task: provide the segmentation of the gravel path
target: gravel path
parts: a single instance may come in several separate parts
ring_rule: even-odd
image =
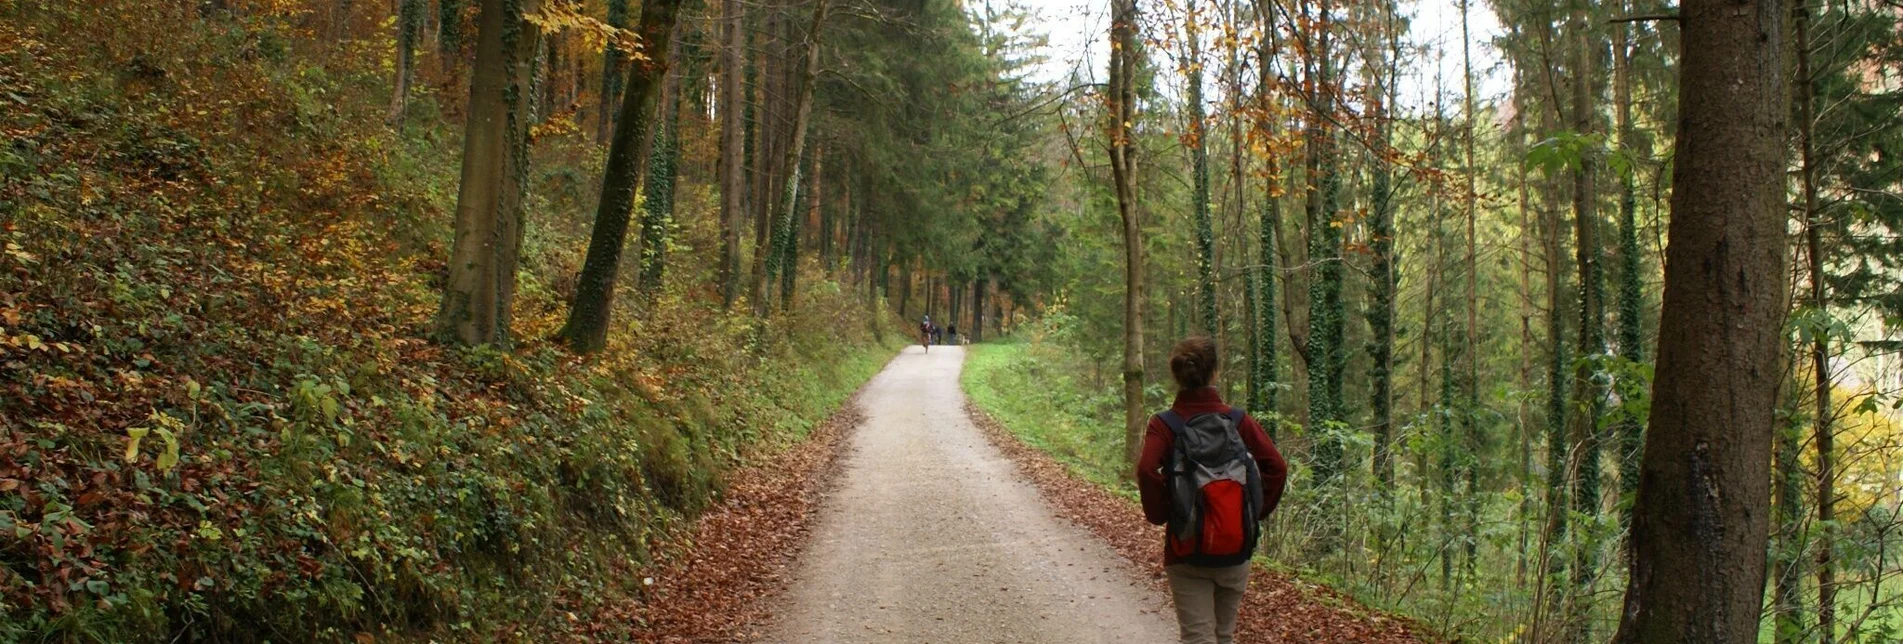
[[[928,354],[916,346],[907,348],[857,397],[865,421],[853,432],[836,466],[843,468],[823,505],[810,542],[794,569],[794,579],[776,605],[766,641],[790,643],[861,642],[1003,643],[1170,642],[1176,634],[1167,600],[1138,579],[1138,572],[1093,534],[1056,517],[1038,492],[968,419],[958,381],[964,354],[958,347],[934,347]]]

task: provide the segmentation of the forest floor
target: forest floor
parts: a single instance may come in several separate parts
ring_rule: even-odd
[[[908,347],[809,442],[771,463],[738,473],[723,503],[700,522],[694,555],[665,575],[643,616],[655,641],[882,642],[1170,642],[1177,638],[1151,528],[1131,501],[1066,474],[1063,467],[1013,437],[967,403],[958,383],[965,352],[957,347]],[[1238,642],[1411,642],[1419,640],[1406,624],[1359,608],[1344,598],[1279,574],[1257,571],[1245,607]]]

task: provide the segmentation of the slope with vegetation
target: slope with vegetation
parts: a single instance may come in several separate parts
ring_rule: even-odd
[[[367,42],[313,38],[322,22],[298,13],[223,13],[195,4],[53,2],[0,4],[0,235],[0,620],[0,641],[347,640],[356,637],[485,641],[581,631],[575,615],[643,594],[639,571],[679,541],[675,531],[718,496],[727,469],[798,439],[884,362],[899,338],[884,310],[827,279],[808,280],[786,313],[763,322],[704,297],[717,234],[706,189],[681,189],[674,271],[642,306],[625,297],[605,351],[583,360],[544,340],[558,328],[587,230],[575,213],[599,166],[594,146],[561,116],[538,126],[512,349],[447,347],[428,338],[441,290],[460,145],[456,92],[419,86],[399,127],[386,126],[385,54]]]

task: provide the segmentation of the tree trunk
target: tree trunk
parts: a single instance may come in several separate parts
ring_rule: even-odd
[[[598,113],[596,138],[598,143],[606,143],[612,134],[614,125],[614,110],[623,88],[623,70],[626,56],[617,46],[610,44],[603,52],[603,80]],[[607,0],[607,15],[608,25],[617,28],[626,28],[628,23],[628,0]]]
[[[1832,376],[1829,364],[1829,335],[1820,324],[1813,332],[1809,352],[1814,386],[1813,435],[1816,450],[1818,547],[1816,553],[1816,572],[1818,588],[1817,621],[1821,644],[1833,644],[1836,639],[1835,619],[1837,586],[1833,556],[1834,544],[1836,464],[1835,460],[1832,399]],[[1810,21],[1808,8],[1802,1],[1793,1],[1791,11],[1796,42],[1795,114],[1800,156],[1800,184],[1809,291],[1807,299],[1818,321],[1828,320],[1827,286],[1821,241],[1815,158],[1815,87],[1810,57]]]
[[[1642,278],[1636,214],[1636,184],[1630,159],[1638,154],[1631,114],[1631,50],[1628,40],[1628,25],[1615,25],[1615,111],[1618,148],[1629,160],[1620,174],[1619,228],[1618,343],[1619,355],[1634,367],[1645,360],[1642,324]],[[1629,501],[1636,492],[1640,451],[1642,447],[1644,425],[1641,419],[1628,414],[1621,414],[1615,430],[1619,439],[1620,494],[1626,502],[1622,504],[1621,526],[1629,528],[1631,517]],[[1620,392],[1642,393],[1626,386]]]
[[[1346,355],[1343,349],[1345,320],[1341,296],[1343,271],[1341,251],[1343,231],[1336,224],[1340,183],[1332,127],[1334,99],[1328,89],[1333,82],[1333,55],[1330,50],[1332,11],[1324,0],[1318,19],[1318,73],[1311,85],[1311,108],[1319,111],[1311,121],[1310,148],[1317,175],[1309,177],[1310,220],[1308,261],[1314,276],[1309,286],[1309,308],[1307,340],[1309,432],[1315,437],[1314,459],[1316,481],[1327,490],[1342,483],[1345,446],[1333,424],[1343,420],[1342,376]],[[1332,537],[1333,528],[1324,528],[1323,542]]]
[[[527,132],[534,45],[540,34],[522,15],[535,9],[535,0],[484,0],[481,11],[476,73],[472,83],[450,263],[444,298],[434,323],[439,336],[459,343],[508,345],[512,340],[509,327],[516,278],[515,273],[523,231],[523,207],[528,180],[529,154]]]
[[[817,82],[820,48],[820,31],[823,27],[830,2],[826,0],[816,0],[810,24],[805,34],[804,49],[800,65],[790,140],[787,144],[783,164],[788,174],[784,179],[782,198],[776,216],[779,222],[782,249],[779,270],[784,271],[781,284],[781,304],[783,309],[790,308],[797,268],[797,207],[801,177],[801,161],[808,134]],[[819,170],[815,161],[815,174]]]
[[[1188,16],[1184,22],[1185,60],[1183,67],[1187,83],[1188,131],[1186,135],[1192,158],[1192,202],[1196,235],[1196,252],[1198,311],[1203,335],[1215,340],[1218,328],[1214,265],[1214,241],[1210,200],[1210,183],[1203,97],[1203,80],[1199,22],[1195,0],[1188,0],[1185,10]]]
[[[645,197],[639,242],[640,260],[637,286],[644,299],[649,302],[661,288],[666,266],[666,249],[674,212],[675,187],[680,159],[678,124],[682,108],[681,75],[677,73],[668,74],[656,116],[660,123],[651,142],[646,184],[641,188]],[[672,41],[668,54],[672,64],[677,64],[684,59],[682,40],[677,38]]]
[[[1779,0],[1686,0],[1679,11],[1682,42],[1679,113],[1657,369],[1633,523],[1633,558],[1617,642],[1736,642],[1756,639],[1765,587],[1771,447],[1786,296],[1784,172],[1787,119],[1786,6]]]
[[[607,156],[602,190],[589,245],[567,322],[556,335],[576,353],[593,353],[605,347],[617,270],[625,239],[635,195],[645,162],[639,153],[641,142],[650,135],[651,110],[658,87],[665,75],[668,61],[664,55],[633,63]],[[647,52],[666,51],[680,10],[681,0],[655,0],[643,4],[635,28]]]
[[[744,4],[739,0],[722,0],[722,42],[718,100],[721,124],[719,181],[721,185],[720,221],[721,225],[721,253],[720,284],[723,308],[731,308],[738,295],[741,218],[744,212],[746,184],[744,137],[743,79],[745,74],[745,21]]]
[[[1595,161],[1591,153],[1581,154],[1573,176],[1573,200],[1576,262],[1578,266],[1578,291],[1579,317],[1576,354],[1581,357],[1602,355],[1604,349],[1603,281],[1601,277],[1602,255],[1599,245]],[[1570,440],[1578,460],[1570,468],[1573,472],[1572,511],[1589,518],[1599,516],[1602,500],[1600,488],[1602,453],[1598,422],[1603,411],[1604,396],[1595,367],[1582,360],[1574,367]],[[1598,568],[1598,544],[1589,530],[1581,530],[1573,567],[1576,608],[1588,605],[1592,579]],[[1581,135],[1591,134],[1596,127],[1590,73],[1573,73],[1574,129]],[[1581,14],[1574,28],[1576,70],[1594,70],[1589,20]],[[1573,641],[1591,640],[1590,621],[1582,615],[1570,615],[1567,623]]]
[[[984,309],[985,298],[987,294],[987,280],[981,276],[974,280],[972,307],[972,324],[970,328],[974,342],[979,342],[983,340],[984,320],[985,320]]]
[[[414,76],[414,56],[423,18],[424,0],[400,0],[396,31],[395,75],[391,104],[387,119],[392,125],[400,123],[406,111],[407,100]]]
[[[1254,375],[1259,399],[1250,406],[1260,412],[1273,412],[1277,410],[1278,332],[1276,304],[1277,229],[1279,225],[1282,188],[1278,155],[1272,153],[1264,155],[1265,169],[1264,188],[1259,225],[1258,295],[1256,299],[1258,332],[1256,351],[1259,368]],[[1276,80],[1274,63],[1277,55],[1276,29],[1274,8],[1268,3],[1256,3],[1258,18],[1267,37],[1262,38],[1258,53],[1258,127],[1269,141],[1274,142],[1280,135],[1275,107]],[[1273,438],[1279,423],[1270,423],[1266,429]]]
[[[1143,397],[1144,373],[1142,358],[1143,341],[1142,320],[1143,295],[1141,233],[1137,216],[1137,198],[1135,190],[1134,132],[1137,60],[1136,22],[1139,18],[1136,0],[1114,0],[1111,19],[1107,133],[1109,141],[1113,184],[1122,226],[1125,266],[1123,385],[1125,432],[1124,452],[1127,463],[1134,464],[1139,454],[1146,420]],[[979,278],[973,310],[982,311],[983,278]],[[974,330],[982,329],[982,324],[974,324]]]
[[[1392,127],[1389,111],[1396,92],[1399,30],[1394,26],[1394,8],[1391,3],[1385,7],[1384,28],[1389,41],[1381,46],[1369,91],[1370,116],[1375,120],[1376,142],[1370,191],[1372,206],[1369,235],[1371,294],[1366,316],[1372,338],[1368,346],[1369,356],[1370,400],[1373,418],[1372,474],[1384,499],[1393,486],[1392,429],[1395,295],[1397,284],[1393,247],[1394,237],[1391,147]]]

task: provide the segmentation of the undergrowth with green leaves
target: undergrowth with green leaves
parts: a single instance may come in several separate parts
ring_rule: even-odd
[[[607,351],[581,359],[544,340],[559,326],[585,239],[599,148],[559,127],[537,144],[536,174],[516,312],[517,348],[447,348],[426,338],[439,293],[460,154],[459,130],[436,113],[458,99],[421,89],[408,121],[394,130],[379,119],[387,81],[374,54],[354,49],[296,52],[295,22],[267,15],[201,20],[191,3],[163,6],[117,1],[0,7],[0,219],[0,641],[351,641],[367,635],[381,640],[492,641],[578,633],[592,608],[642,595],[639,571],[680,542],[678,531],[720,495],[722,472],[798,440],[884,364],[902,339],[893,316],[823,278],[807,279],[793,309],[766,322],[724,310],[706,293],[717,237],[709,192],[684,190],[669,282],[651,301],[624,296]]]

